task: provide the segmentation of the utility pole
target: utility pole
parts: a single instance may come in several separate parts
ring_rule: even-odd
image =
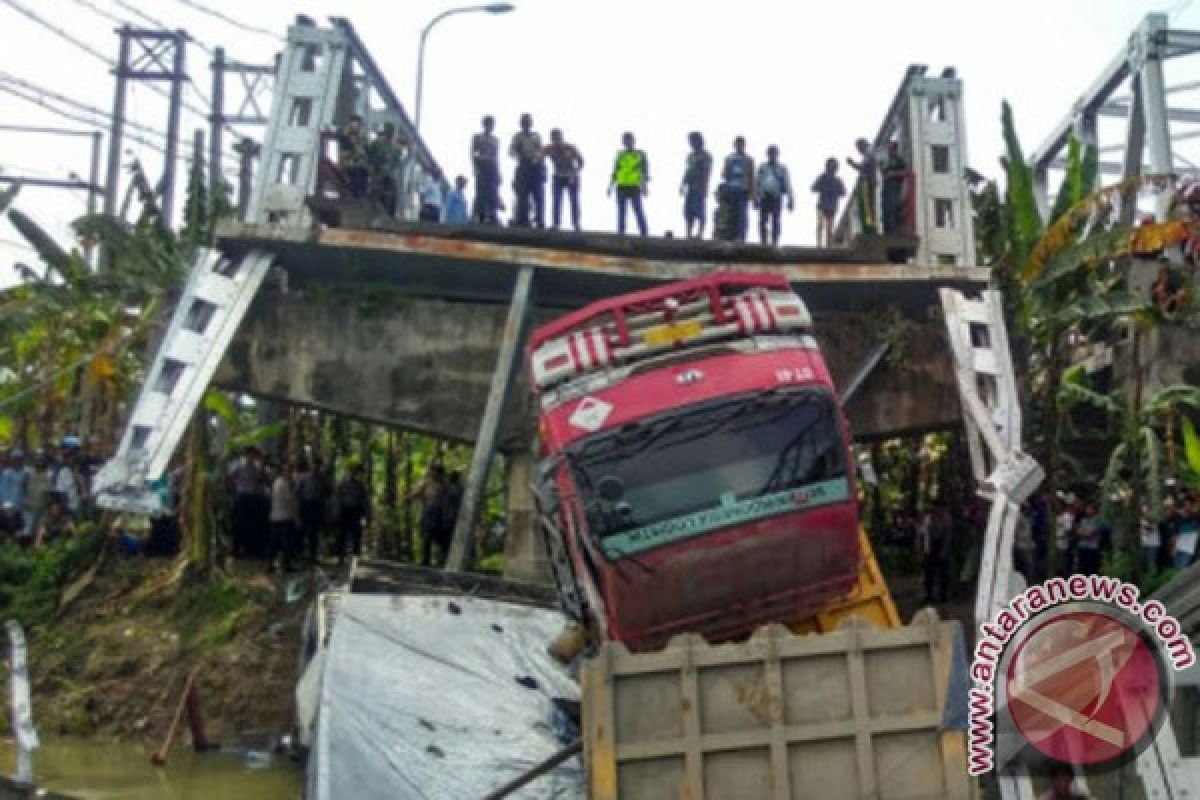
[[[222,177],[222,155],[224,92],[224,73],[226,66],[225,51],[223,47],[215,47],[211,64],[212,80],[212,113],[210,119],[210,156],[209,161],[210,197],[215,198],[218,194]]]
[[[177,153],[182,105],[182,95],[184,83],[187,79],[185,68],[186,42],[189,37],[182,31],[175,31],[174,72],[164,79],[171,81],[171,90],[168,114],[167,143],[161,190],[162,194],[162,215],[167,228],[171,227],[173,216],[177,167]]]
[[[116,83],[109,143],[109,149],[105,190],[104,214],[112,216],[116,213],[122,152],[121,151],[125,117],[127,78],[131,44],[130,37],[132,30],[126,25],[116,31],[120,39],[117,67],[115,71]]]
[[[238,185],[237,192],[237,212],[239,221],[245,221],[249,206],[253,187],[254,159],[258,157],[261,151],[261,145],[249,138],[244,136],[233,148],[239,155]]]
[[[171,31],[140,29],[123,26],[116,31],[120,39],[117,65],[114,71],[116,82],[110,137],[104,212],[111,215],[116,213],[120,178],[127,89],[130,80],[148,82],[165,81],[171,83],[170,100],[168,109],[166,154],[161,188],[162,194],[160,206],[164,223],[169,227],[173,211],[183,86],[187,79],[185,68],[185,52],[188,35],[184,30]]]
[[[0,175],[0,184],[20,183],[24,185],[75,191],[82,190],[86,192],[86,206],[88,215],[96,214],[98,201],[102,195],[107,196],[106,188],[99,184],[102,143],[103,134],[99,131],[40,126],[12,125],[0,125],[0,132],[78,137],[91,138],[89,177],[85,183],[75,172],[70,172],[66,180],[6,175]],[[84,250],[89,262],[92,262],[93,245],[88,241],[84,241]]]
[[[210,193],[215,197],[223,180],[223,138],[232,125],[265,127],[268,123],[277,68],[273,65],[253,65],[227,59],[224,48],[218,47],[213,51],[212,70],[212,113],[209,118],[210,126]],[[239,160],[239,185],[243,178],[241,171],[246,165],[246,155]],[[243,207],[241,197],[249,198],[250,187],[239,192],[239,208]],[[226,80],[231,74],[241,78],[227,87]],[[243,142],[239,141],[232,149],[242,155]],[[258,145],[252,142],[256,156]]]

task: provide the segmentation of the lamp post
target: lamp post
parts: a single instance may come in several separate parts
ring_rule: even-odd
[[[422,29],[419,44],[414,112],[414,128],[419,134],[421,122],[424,62],[427,37],[434,26],[443,19],[456,14],[482,12],[492,14],[503,14],[515,10],[515,5],[504,2],[460,7],[449,9],[437,15]]]

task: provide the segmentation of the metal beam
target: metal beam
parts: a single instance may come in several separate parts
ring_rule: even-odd
[[[406,137],[414,148],[420,165],[426,172],[432,172],[437,166],[437,162],[420,136],[400,101],[348,19],[338,17],[329,17],[334,26],[346,36],[353,57],[359,64],[371,88],[375,89],[387,106],[387,110],[397,115],[400,123],[397,127]]]
[[[464,488],[463,495],[446,564],[448,570],[462,572],[473,566],[475,524],[485,493],[489,468],[493,457],[502,414],[507,401],[519,357],[525,324],[533,275],[532,266],[523,266],[517,275],[498,356]]]
[[[24,186],[79,190],[97,193],[104,193],[104,187],[80,180],[66,180],[48,179],[20,176],[0,175],[0,184],[11,184],[18,183]]]
[[[1113,59],[1101,74],[1076,102],[1071,113],[1062,119],[1037,149],[1033,151],[1028,160],[1031,166],[1043,166],[1056,158],[1065,146],[1077,118],[1085,109],[1094,108],[1106,102],[1111,95],[1130,74],[1127,54],[1124,49],[1119,55]]]
[[[1166,114],[1168,120],[1172,122],[1179,122],[1200,124],[1200,110],[1190,109],[1167,109]],[[1110,102],[1099,107],[1098,113],[1106,116],[1127,117],[1130,107],[1128,102]]]
[[[876,346],[859,367],[841,394],[840,401],[844,408],[874,371],[890,348],[890,342],[885,340]]]
[[[1124,158],[1120,173],[1123,178],[1129,178],[1142,174],[1142,164],[1145,134],[1145,124],[1141,85],[1140,81],[1134,81],[1133,96],[1129,109]],[[1121,196],[1120,223],[1126,226],[1133,224],[1137,206],[1137,191],[1130,191]]]

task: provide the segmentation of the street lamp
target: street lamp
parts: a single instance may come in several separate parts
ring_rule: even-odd
[[[432,28],[440,21],[450,16],[458,14],[481,12],[492,14],[501,14],[510,12],[516,9],[513,4],[504,2],[453,8],[445,11],[436,16],[423,28],[420,36],[417,71],[415,104],[414,109],[414,129],[419,133],[421,121],[424,61],[427,38]]]

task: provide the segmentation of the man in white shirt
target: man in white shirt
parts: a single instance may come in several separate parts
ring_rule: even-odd
[[[276,554],[281,555],[281,567],[283,572],[290,572],[292,568],[291,560],[295,536],[295,522],[297,514],[297,505],[293,487],[293,472],[290,465],[284,465],[273,478],[271,491],[269,520],[271,531],[270,544],[267,559],[267,572],[273,571]]]
[[[760,242],[765,245],[777,246],[780,238],[783,198],[787,197],[787,208],[789,212],[794,211],[794,197],[789,174],[786,166],[779,162],[779,148],[772,144],[767,150],[767,161],[759,166],[754,184],[755,198],[759,213]]]
[[[440,171],[435,168],[429,172],[423,174],[419,187],[420,205],[419,220],[429,222],[441,222],[442,216],[443,196]]]

